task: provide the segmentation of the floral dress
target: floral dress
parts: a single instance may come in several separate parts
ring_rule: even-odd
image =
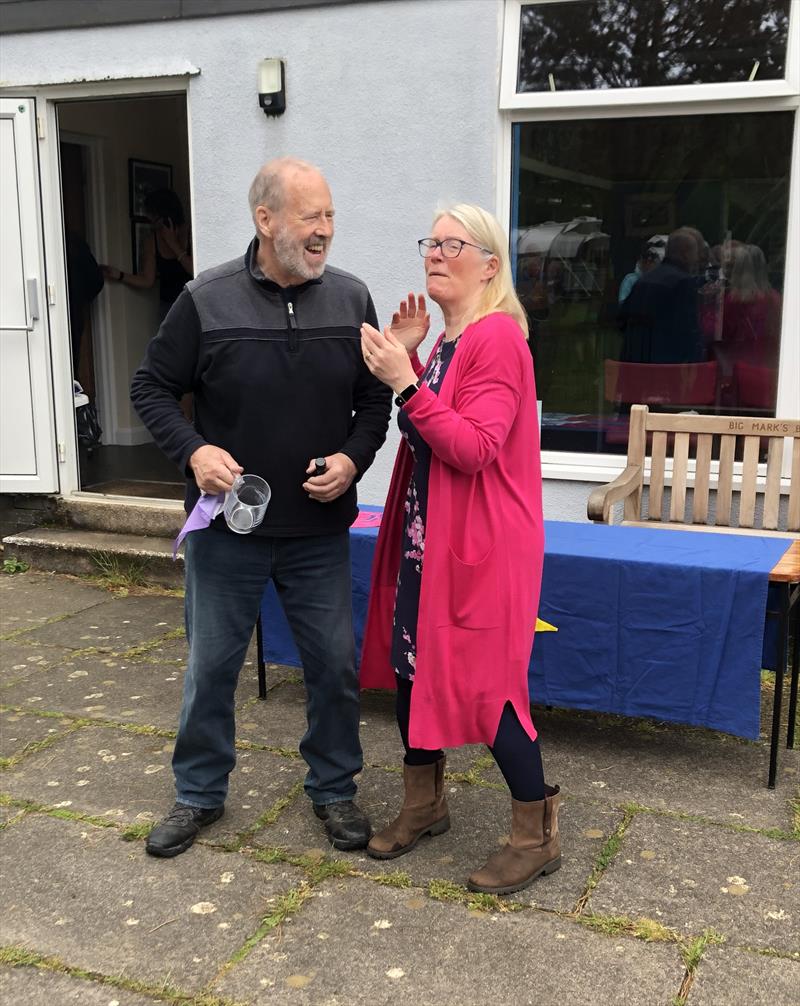
[[[425,529],[431,456],[431,449],[418,432],[406,411],[402,408],[398,414],[398,426],[413,455],[413,468],[404,506],[405,514],[393,625],[391,659],[393,668],[398,675],[410,680],[414,678],[417,647],[417,625],[425,541]],[[457,347],[460,337],[450,342],[441,341],[436,352],[427,365],[422,377],[428,388],[438,395],[443,380]]]

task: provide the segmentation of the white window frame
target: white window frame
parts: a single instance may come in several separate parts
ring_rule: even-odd
[[[656,88],[551,92],[528,92],[516,95],[520,17],[523,4],[565,2],[561,0],[505,0],[497,154],[498,199],[496,208],[500,221],[510,221],[512,181],[512,129],[515,124],[530,122],[599,120],[606,118],[784,111],[795,112],[791,160],[784,290],[776,416],[800,419],[800,307],[800,286],[787,280],[800,274],[800,3],[792,3],[786,61],[786,78],[782,81],[689,85],[667,85]],[[544,478],[593,482],[609,480],[624,469],[625,455],[558,451],[542,451],[542,471]],[[784,476],[789,478],[790,460],[788,450],[784,458]]]
[[[506,0],[501,69],[500,104],[501,110],[589,108],[610,106],[629,108],[634,105],[704,102],[723,100],[793,96],[800,92],[800,65],[797,57],[800,44],[800,6],[796,1],[791,4],[786,57],[786,76],[781,80],[762,80],[700,84],[668,85],[653,87],[563,91],[516,92],[520,36],[522,6],[569,2],[578,4],[586,0]]]

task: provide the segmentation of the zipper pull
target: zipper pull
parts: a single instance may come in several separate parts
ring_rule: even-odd
[[[287,308],[289,320],[290,327],[295,331],[297,327],[296,319],[292,302],[288,300],[287,304]]]

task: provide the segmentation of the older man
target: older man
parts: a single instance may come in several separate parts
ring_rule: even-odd
[[[370,837],[369,821],[353,801],[363,757],[358,735],[359,701],[352,632],[349,527],[357,514],[355,480],[367,470],[386,435],[391,394],[365,367],[360,350],[360,324],[377,324],[373,302],[363,281],[325,264],[335,228],[330,188],[318,168],[291,157],[266,163],[250,187],[250,202],[256,233],[244,256],[202,273],[185,288],[164,321],[132,383],[132,401],[160,448],[187,473],[186,508],[190,511],[201,494],[225,492],[241,472],[263,476],[271,486],[272,496],[264,521],[252,534],[232,534],[221,517],[186,538],[186,621],[190,655],[173,764],[178,802],[148,837],[147,852],[157,856],[176,856],[190,847],[200,829],[221,817],[235,755],[234,692],[267,582],[273,580],[300,652],[306,685],[308,728],[299,745],[308,767],[305,789],[334,846],[343,850],[363,847]],[[190,425],[181,412],[180,397],[192,391],[196,421]],[[317,457],[325,457],[325,474],[312,475]]]

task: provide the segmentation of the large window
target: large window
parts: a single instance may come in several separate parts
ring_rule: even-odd
[[[517,90],[521,92],[605,89],[780,79],[784,78],[791,0],[577,0],[524,4],[521,13]]]
[[[512,249],[518,291],[528,314],[539,395],[543,402],[542,446],[546,449],[602,453],[625,452],[628,414],[630,404],[644,401],[662,410],[752,415],[775,415],[786,249],[793,110],[526,122],[512,124]]]

